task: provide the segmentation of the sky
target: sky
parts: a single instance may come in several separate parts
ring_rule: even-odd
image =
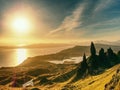
[[[41,43],[70,43],[83,42],[94,41],[98,40],[115,41],[120,40],[120,34],[119,36],[120,30],[120,0],[0,0],[0,44],[3,45],[20,45],[24,44]],[[26,30],[26,32],[18,32],[18,30],[14,30],[11,26],[15,18],[19,18],[19,16],[22,16],[26,18],[29,22],[29,30]]]

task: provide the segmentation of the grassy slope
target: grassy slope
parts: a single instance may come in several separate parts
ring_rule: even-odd
[[[9,88],[13,88],[10,90],[17,90],[17,89],[19,90],[19,88],[16,88],[8,87],[12,81],[12,79],[15,73],[16,73],[17,77],[17,82],[19,79],[19,82],[18,82],[20,86],[24,83],[28,81],[32,78],[36,81],[34,81],[35,87],[39,87],[46,88],[47,84],[46,86],[44,86],[40,84],[39,83],[42,78],[42,77],[46,77],[50,80],[56,79],[58,78],[59,80],[59,76],[61,76],[65,73],[70,71],[76,67],[76,65],[68,65],[64,64],[66,65],[61,64],[63,65],[50,64],[48,63],[47,65],[43,65],[32,67],[23,67],[9,68],[10,67],[6,68],[1,68],[0,71],[0,84],[1,82],[0,90],[3,88],[5,88],[2,90],[7,90]],[[25,82],[22,80],[26,80]],[[57,84],[53,84],[53,86],[55,85]],[[25,78],[27,79],[24,79]],[[39,84],[36,84],[37,83]]]
[[[105,90],[109,90],[113,88],[115,89],[113,90],[120,90],[120,66],[119,69],[115,72],[117,73],[113,75],[111,80],[109,81],[110,82],[106,84],[105,89]]]
[[[72,77],[64,82],[56,82],[58,83],[54,82],[52,85],[46,84],[48,85],[40,85],[34,86],[42,90],[63,90],[61,89],[66,90],[104,90],[104,85],[109,82],[112,78],[112,77],[116,72],[116,70],[120,67],[120,63],[119,65],[117,65],[107,70],[102,74],[94,76],[90,77],[92,76],[90,76],[84,79],[82,79],[74,83],[69,84],[71,83],[69,83],[74,77],[74,74],[73,77]],[[0,90],[2,88],[8,89],[8,86],[6,85],[4,86],[0,86]],[[20,88],[10,88],[13,90],[18,90],[22,88]],[[30,90],[30,88],[34,88],[35,87],[31,87],[28,89]]]
[[[72,79],[73,77],[74,79],[74,76],[65,82],[61,83],[56,83],[52,85],[40,86],[38,87],[43,90],[45,89],[48,90],[62,90],[60,89],[67,90],[104,90],[104,85],[109,82],[112,78],[112,77],[116,72],[116,71],[120,66],[120,65],[117,65],[113,67],[112,68],[107,70],[102,74],[94,76],[90,77],[92,76],[90,76],[84,79],[82,79],[74,83],[70,84],[68,84]]]
[[[112,77],[116,72],[116,71],[120,66],[120,65],[117,65],[113,67],[112,68],[107,70],[102,74],[94,76],[90,77],[92,76],[90,76],[84,79],[82,79],[74,83],[70,84],[69,83],[72,79],[73,77],[74,79],[74,76],[65,82],[61,83],[56,83],[52,85],[40,86],[38,87],[43,90],[45,89],[46,90],[62,90],[60,89],[67,90],[104,90],[104,88],[105,84],[109,82],[112,78]]]
[[[80,80],[72,84],[77,87],[75,88],[78,90],[82,89],[80,90],[104,90],[104,85],[110,81],[112,77],[116,72],[116,71],[120,66],[120,65],[117,65],[113,67],[112,68],[107,70],[102,74],[95,76],[89,77],[83,80]]]

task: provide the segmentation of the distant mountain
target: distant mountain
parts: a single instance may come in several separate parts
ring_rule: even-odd
[[[71,46],[73,44],[60,43],[41,43],[39,44],[34,44],[23,46],[25,48],[45,48],[58,47]]]
[[[101,44],[113,45],[120,46],[120,40],[114,41],[112,42],[103,40],[99,40],[94,42]]]
[[[5,49],[3,48],[8,49],[21,48],[51,48],[60,47],[64,47],[73,46],[73,44],[59,43],[41,43],[39,44],[34,44],[21,46],[0,46],[0,49]]]
[[[120,45],[120,40],[114,42],[115,44],[113,45]]]

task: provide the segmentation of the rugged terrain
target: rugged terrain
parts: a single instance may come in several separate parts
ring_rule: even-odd
[[[119,73],[120,65],[120,52],[119,52],[116,54],[115,55],[116,52],[120,50],[120,48],[117,46],[112,47],[114,48],[115,54],[110,47],[109,49],[110,46],[97,46],[96,44],[97,50],[96,50],[94,45],[92,42],[91,47],[84,46],[86,47],[83,48],[82,46],[78,46],[68,49],[67,49],[55,54],[46,55],[42,56],[38,56],[29,58],[17,67],[1,67],[0,70],[0,90],[8,90],[6,89],[18,90],[23,89],[22,86],[24,83],[32,79],[33,79],[34,85],[33,87],[27,87],[28,90],[105,90],[109,90],[112,88],[116,89],[114,90],[119,90],[120,88],[120,77]],[[54,64],[49,62],[49,60],[63,60],[64,58],[68,58],[78,56],[80,56],[87,51],[87,53],[86,55],[84,54],[83,59],[80,63],[74,64],[76,63],[58,64]],[[103,49],[99,49],[103,47],[105,48],[105,53]],[[90,55],[87,57],[85,56],[88,55]],[[107,62],[105,61],[103,60],[107,60]],[[89,47],[90,49],[90,50],[88,49]],[[97,56],[96,54],[97,52]]]

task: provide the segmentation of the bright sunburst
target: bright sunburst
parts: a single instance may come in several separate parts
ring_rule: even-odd
[[[12,24],[12,28],[17,32],[20,33],[27,32],[28,31],[30,27],[29,20],[27,18],[23,17],[17,17],[13,20]]]

